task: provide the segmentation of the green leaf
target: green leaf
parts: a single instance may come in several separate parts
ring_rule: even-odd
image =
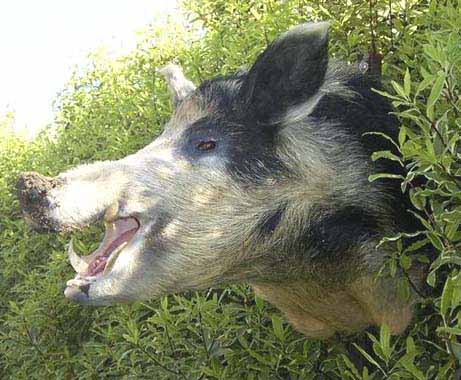
[[[442,241],[438,235],[436,233],[432,232],[427,232],[427,235],[432,244],[437,250],[442,251],[444,250],[444,246]]]
[[[414,361],[415,358],[418,353],[413,339],[411,336],[406,339],[406,352],[404,356],[402,356],[398,363],[400,365],[408,371],[412,376],[412,378],[415,378],[419,380],[426,380],[426,379],[422,371],[421,371],[415,366]]]
[[[397,284],[396,288],[399,299],[402,299],[409,300],[411,294],[408,280],[404,277],[402,277],[397,279]]]
[[[363,136],[373,135],[375,136],[379,136],[387,140],[393,144],[396,148],[396,149],[400,151],[400,146],[389,136],[384,133],[380,132],[366,132],[362,134],[364,135]]]
[[[413,376],[410,378],[415,378],[419,380],[426,380],[424,373],[415,366],[413,358],[407,356],[403,356],[399,363],[403,367]]]
[[[162,310],[164,311],[168,311],[168,297],[166,296],[164,297],[162,297],[160,302]]]
[[[420,92],[424,90],[428,87],[434,82],[435,78],[435,76],[433,75],[429,75],[423,79],[418,85],[415,95],[415,99],[419,94]]]
[[[259,311],[263,310],[264,306],[264,300],[260,297],[256,295],[254,296],[255,302],[255,304],[258,311]]]
[[[374,88],[373,87],[372,91],[377,93],[382,96],[388,98],[392,100],[401,100],[401,98],[394,95],[388,93],[384,91],[378,90]]]
[[[439,74],[431,90],[429,97],[427,101],[427,109],[426,113],[430,120],[433,120],[433,113],[434,107],[440,96],[444,85],[445,79],[445,75],[443,74]]]
[[[441,302],[440,311],[442,315],[442,316],[445,320],[447,312],[451,306],[452,295],[453,289],[453,282],[451,278],[448,278],[445,283],[441,298]]]
[[[429,286],[433,287],[435,286],[436,278],[436,271],[434,270],[428,274],[426,281]]]
[[[451,304],[452,304],[452,308],[456,308],[461,305],[461,273],[458,273],[455,277],[451,278],[453,279],[453,288]]]
[[[275,315],[273,315],[272,318],[272,325],[275,336],[282,342],[283,342],[285,337],[284,330],[282,322],[282,320],[279,316]]]
[[[442,215],[442,220],[446,221],[447,222],[453,222],[459,224],[458,221],[461,221],[461,209],[459,210],[455,209],[455,210],[444,212]]]
[[[428,104],[426,110],[426,114],[428,118],[428,119],[432,121],[434,118],[434,105],[429,106]]]
[[[406,255],[401,255],[400,258],[399,263],[400,261],[400,265],[404,270],[408,270],[411,267],[412,261],[410,257]]]
[[[384,178],[393,179],[398,179],[402,180],[405,178],[401,175],[392,174],[386,173],[377,173],[379,174],[370,175],[368,178],[369,182],[372,182],[378,179]]]
[[[384,370],[374,358],[363,349],[355,343],[353,343],[353,344],[360,353],[372,364],[379,368],[383,374],[387,374],[386,373]]]
[[[440,333],[452,334],[453,335],[461,336],[461,328],[453,327],[446,327],[442,326],[437,328],[437,332]]]
[[[432,59],[433,61],[440,62],[440,57],[439,52],[435,46],[428,44],[427,44],[423,46],[424,53]]]
[[[403,163],[399,157],[394,154],[390,151],[386,150],[387,151],[377,151],[373,153],[371,157],[373,161],[375,161],[381,159],[387,159],[398,162],[402,167],[404,166]]]
[[[410,199],[413,205],[419,210],[424,210],[424,209],[426,205],[426,199],[425,197],[421,195],[421,191],[419,191],[416,189],[410,189],[409,194]]]
[[[411,91],[411,76],[408,68],[407,67],[404,77],[404,93],[408,99]]]
[[[396,82],[395,81],[391,81],[391,85],[392,85],[395,91],[400,97],[404,99],[408,99],[408,98],[402,86]]]
[[[406,127],[402,125],[400,128],[398,138],[399,145],[402,146],[404,144],[407,137],[407,132],[406,134],[407,129]]]
[[[383,354],[385,358],[386,362],[390,359],[392,352],[392,350],[390,344],[390,331],[389,327],[385,324],[383,324],[380,329],[380,346]]]
[[[356,379],[360,379],[361,376],[356,367],[350,360],[346,355],[342,354],[341,353],[341,357],[346,366],[347,366]]]
[[[265,364],[263,365],[269,366],[271,365],[270,358],[270,356],[264,356],[263,356],[254,350],[249,347],[246,350],[246,352],[260,363]],[[267,357],[267,359],[265,358]]]
[[[325,13],[328,17],[329,19],[333,19],[335,18],[329,11],[329,10],[320,4],[318,6],[321,11]]]
[[[449,342],[450,348],[454,356],[459,360],[461,360],[461,344],[455,341],[451,341]]]

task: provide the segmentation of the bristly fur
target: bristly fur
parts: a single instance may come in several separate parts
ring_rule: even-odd
[[[369,182],[368,177],[377,172],[402,173],[399,164],[388,161],[371,162],[372,151],[394,149],[387,140],[367,132],[378,132],[396,138],[397,125],[388,102],[371,89],[381,86],[376,79],[361,74],[357,68],[328,60],[326,23],[300,25],[276,39],[258,58],[248,71],[206,81],[196,88],[177,67],[169,67],[167,77],[176,109],[161,136],[140,151],[121,160],[82,166],[57,176],[55,187],[33,184],[38,174],[26,174],[18,184],[25,216],[36,225],[52,226],[56,229],[81,226],[109,214],[113,218],[136,218],[141,226],[134,238],[119,254],[110,272],[88,286],[67,288],[66,295],[74,301],[95,305],[155,297],[164,294],[208,287],[225,283],[249,282],[260,295],[280,308],[297,329],[312,337],[328,337],[338,331],[354,332],[371,325],[388,324],[394,333],[402,332],[411,320],[414,294],[407,300],[396,291],[400,273],[394,278],[382,269],[390,248],[376,246],[382,237],[400,231],[413,232],[419,227],[406,211],[410,204],[396,182],[385,180]],[[39,202],[32,196],[38,187],[45,189]]]

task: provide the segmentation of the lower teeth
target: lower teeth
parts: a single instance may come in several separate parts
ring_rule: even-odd
[[[82,276],[79,272],[75,278],[67,282],[67,286],[83,286],[96,281],[96,280],[101,274],[89,276]],[[118,256],[123,249],[127,244],[127,242],[124,242],[112,252],[107,260],[106,264],[101,275],[105,275],[113,266]],[[98,257],[92,264],[97,266],[101,262],[102,258]]]

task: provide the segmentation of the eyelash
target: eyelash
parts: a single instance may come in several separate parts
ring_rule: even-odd
[[[208,140],[210,141],[204,141],[200,142],[197,146],[197,149],[204,152],[214,150],[216,146],[216,142],[212,140]]]

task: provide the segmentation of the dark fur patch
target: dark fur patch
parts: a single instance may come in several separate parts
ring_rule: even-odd
[[[381,89],[381,84],[372,78],[366,77],[357,72],[351,74],[345,85],[357,95],[352,100],[335,94],[323,96],[316,106],[310,116],[315,119],[339,121],[340,123],[335,127],[346,131],[349,135],[353,136],[361,143],[364,150],[369,155],[373,152],[379,150],[391,150],[395,149],[391,143],[382,137],[374,135],[363,135],[370,131],[383,133],[394,139],[397,138],[398,131],[397,127],[398,123],[395,117],[389,114],[392,110],[387,100],[373,91],[372,88]]]
[[[260,219],[259,223],[256,228],[258,235],[263,237],[272,234],[275,230],[279,224],[285,211],[285,206],[281,206],[281,207],[271,213],[266,214]]]
[[[215,154],[224,161],[231,174],[239,180],[251,178],[255,180],[269,176],[276,176],[278,171],[287,170],[276,156],[274,146],[278,126],[270,122],[285,113],[288,107],[304,101],[316,93],[323,82],[328,65],[328,36],[325,25],[304,24],[292,29],[279,37],[260,55],[248,73],[240,72],[233,76],[206,81],[199,87],[196,93],[203,103],[202,108],[208,110],[209,115],[188,128],[182,135],[180,153],[194,162]],[[202,142],[211,141],[217,146],[213,151],[201,152],[195,148]]]
[[[310,258],[318,257],[321,258],[335,257],[346,252],[363,241],[379,236],[380,227],[377,218],[366,210],[355,206],[346,206],[335,211],[316,208],[312,211],[310,226],[300,238],[297,245],[303,247],[299,252],[311,252]]]
[[[155,215],[155,222],[147,238],[151,247],[153,252],[157,253],[165,251],[165,245],[167,242],[166,238],[162,235],[166,227],[170,224],[173,219],[172,215],[167,212],[160,207],[157,206],[156,209],[150,211],[151,215]]]
[[[237,119],[235,112],[235,108],[236,100],[239,94],[242,83],[246,77],[246,73],[242,71],[233,75],[218,77],[211,80],[204,81],[198,88],[197,92],[204,103],[204,108],[208,110],[210,114],[216,117],[225,118],[229,120],[233,120]]]
[[[239,177],[251,177],[255,179],[269,173],[275,174],[278,162],[274,152],[274,135],[268,131],[263,130],[259,131],[249,125],[236,123],[211,116],[200,120],[184,130],[178,145],[179,154],[194,164],[214,163],[209,159],[216,158],[221,160],[229,171]],[[209,141],[214,141],[215,149],[204,151],[199,148],[200,144]]]
[[[251,120],[253,115],[239,113],[235,105],[238,101],[239,91],[244,74],[240,73],[239,75],[211,80],[204,83],[198,89],[201,100],[205,109],[209,110],[209,115],[197,121],[184,130],[177,144],[179,154],[195,164],[201,164],[214,157],[219,158],[224,163],[230,174],[239,181],[251,178],[254,182],[269,175],[276,175],[283,167],[275,152],[275,128],[265,128]],[[214,141],[215,149],[205,152],[197,149],[201,142]]]
[[[358,94],[352,101],[337,95],[326,95],[319,102],[309,117],[322,121],[328,120],[338,124],[333,128],[342,130],[359,142],[365,156],[370,157],[374,151],[388,150],[398,155],[395,146],[381,136],[367,134],[367,132],[380,132],[397,141],[398,131],[398,120],[391,114],[392,108],[386,99],[373,91],[372,88],[382,89],[381,83],[376,78],[364,76],[357,72],[351,75],[346,84],[351,90]],[[407,195],[401,193],[399,182],[391,179],[380,179],[373,184],[381,186],[393,198],[392,205],[394,217],[397,225],[401,231],[412,232],[420,228],[420,223],[406,210],[413,209]],[[404,175],[404,169],[397,163],[390,160],[380,160],[372,163],[374,173],[387,173]]]

